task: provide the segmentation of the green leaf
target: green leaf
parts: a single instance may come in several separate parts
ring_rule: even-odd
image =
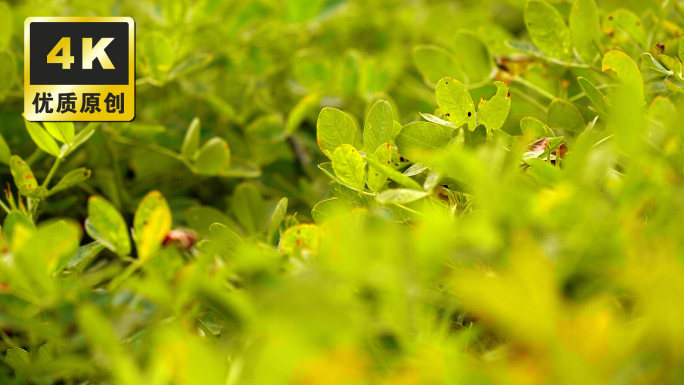
[[[429,122],[444,126],[453,129],[457,128],[457,126],[449,121],[444,120],[433,115],[424,113],[420,113],[421,116]]]
[[[510,93],[508,87],[505,83],[498,81],[492,83],[496,86],[497,90],[496,94],[488,101],[483,99],[480,102],[478,108],[478,123],[484,125],[488,132],[500,129],[505,122],[509,114],[511,105]]]
[[[549,125],[553,128],[561,128],[567,131],[574,132],[581,132],[585,130],[586,125],[582,116],[578,109],[572,104],[564,100],[558,99],[554,99],[550,105],[548,111],[548,119]]]
[[[52,137],[37,123],[29,121],[25,119],[25,124],[30,136],[36,145],[43,151],[56,157],[60,157],[60,148]]]
[[[430,170],[424,181],[423,187],[426,191],[430,191],[434,189],[440,181],[442,178],[442,174],[439,172],[435,170]]]
[[[311,212],[312,217],[317,224],[320,225],[329,220],[341,215],[349,213],[356,206],[346,201],[340,200],[336,198],[333,198],[321,201],[315,205]]]
[[[677,117],[677,112],[675,104],[670,101],[667,97],[661,96],[656,96],[649,107],[648,114],[650,118],[666,126],[674,122]]]
[[[219,137],[213,137],[206,142],[198,151],[195,160],[194,165],[198,174],[205,175],[215,175],[219,174],[223,171],[229,169],[231,164],[231,152],[227,142],[223,139]]]
[[[73,269],[78,271],[82,271],[88,264],[91,261],[105,248],[101,243],[95,241],[79,247],[79,248],[76,254],[67,265],[67,269]]]
[[[604,72],[610,70],[616,73],[618,78],[627,86],[634,89],[638,96],[639,100],[644,101],[644,89],[642,76],[637,66],[628,55],[620,51],[612,50],[605,54],[602,63],[602,71]]]
[[[431,157],[438,153],[441,153],[451,139],[450,131],[442,126],[427,122],[413,122],[403,127],[397,136],[395,140],[400,154],[414,162],[418,162]]]
[[[9,365],[14,369],[20,371],[25,370],[29,366],[30,362],[30,357],[29,353],[25,350],[21,348],[12,348],[7,350],[5,357],[5,362]]]
[[[458,65],[455,57],[448,51],[440,47],[432,45],[420,45],[413,48],[412,55],[414,64],[423,77],[428,83],[435,84],[441,79],[445,77],[463,78],[463,74]]]
[[[231,202],[231,210],[238,222],[245,230],[247,234],[254,234],[260,232],[265,228],[267,217],[266,207],[262,197],[259,191],[254,185],[247,183],[243,183],[238,185],[233,194]]]
[[[96,196],[91,196],[88,201],[88,222],[86,225],[86,232],[94,239],[100,242],[106,247],[118,255],[123,257],[129,255],[131,251],[131,246],[127,226],[122,216],[112,204],[103,198]]]
[[[63,270],[71,259],[75,256],[78,250],[82,233],[81,226],[75,221],[69,219],[67,220],[61,220],[45,225],[39,226],[37,231],[25,242],[17,252],[18,257],[28,264],[27,269],[33,269],[33,266],[44,265],[50,274]],[[36,260],[40,258],[43,260]]]
[[[234,255],[244,243],[240,236],[223,224],[219,223],[214,223],[209,228],[209,233],[208,235],[209,243],[200,243],[200,247],[203,252],[210,254],[218,254],[224,256]]]
[[[44,127],[52,137],[63,143],[67,144],[71,144],[74,138],[74,124],[71,122],[43,122]]]
[[[355,191],[359,191],[359,190],[343,181],[336,175],[332,165],[332,162],[325,162],[318,165],[318,168],[324,172],[327,175],[334,181],[354,190],[355,188]]]
[[[48,195],[52,195],[56,193],[77,185],[83,182],[88,179],[91,175],[91,171],[85,168],[78,168],[68,172],[62,178],[54,187],[49,190]]]
[[[144,61],[149,78],[150,77],[157,82],[163,83],[166,79],[174,61],[174,48],[170,40],[163,34],[155,32],[146,36],[142,41],[141,47],[142,57]]]
[[[279,229],[282,222],[285,218],[287,214],[288,198],[282,198],[278,203],[271,217],[268,228],[267,233],[267,242],[271,244],[277,244],[279,236]]]
[[[486,82],[490,79],[493,74],[493,62],[486,46],[474,33],[467,31],[460,31],[455,38],[455,56],[467,80],[466,82],[468,85],[479,84]]]
[[[3,225],[3,231],[6,239],[10,241],[13,239],[13,233],[16,225],[19,224],[24,226],[30,229],[36,229],[36,228],[33,222],[23,214],[17,211],[11,211],[5,218]]]
[[[549,127],[537,119],[532,117],[524,117],[520,122],[520,127],[524,135],[530,136],[536,139],[547,137],[553,137],[555,136]]]
[[[70,148],[66,152],[64,155],[65,157],[74,151],[83,144],[94,134],[95,130],[101,123],[99,122],[91,122],[85,127],[74,137],[73,142]]]
[[[368,186],[371,191],[376,192],[381,191],[386,186],[387,176],[382,170],[372,166],[369,166],[368,173]],[[375,150],[371,158],[379,163],[391,165],[392,163],[392,150],[389,143],[383,143]]]
[[[561,14],[552,5],[545,1],[540,1],[534,0],[528,2],[525,8],[524,15],[525,24],[532,40],[538,49],[545,54],[551,57],[564,61],[569,61],[572,57],[572,43],[570,31],[566,25]]]
[[[195,155],[198,150],[200,142],[200,136],[201,126],[199,117],[195,117],[191,122],[187,129],[181,149],[181,153],[186,159],[193,160]]]
[[[372,203],[369,195],[360,194],[355,190],[344,185],[336,181],[330,181],[329,186],[331,191],[335,197],[341,200],[348,202],[356,207],[361,206],[370,206]]]
[[[280,248],[283,253],[292,254],[298,252],[315,254],[318,250],[320,242],[320,231],[317,225],[311,224],[298,224],[287,229],[283,235],[280,245]]]
[[[345,183],[358,191],[363,191],[365,184],[365,164],[363,158],[353,146],[345,144],[336,149],[333,154],[332,161],[332,167],[336,176]]]
[[[285,123],[285,134],[289,136],[295,132],[311,112],[318,107],[321,97],[318,93],[314,92],[301,99],[290,112]]]
[[[380,193],[376,198],[379,203],[385,204],[390,203],[394,203],[403,204],[412,202],[423,198],[429,195],[429,192],[406,189],[393,189]]]
[[[617,32],[627,36],[624,37],[637,41],[640,45],[645,46],[647,38],[645,29],[639,17],[631,11],[624,9],[619,9],[605,15],[603,22],[603,32],[611,37]]]
[[[600,54],[599,49],[603,33],[601,29],[599,13],[595,0],[576,0],[572,7],[569,18],[569,28],[574,47],[583,62],[589,64],[593,63]]]
[[[453,123],[456,127],[460,127],[465,124],[468,124],[468,128],[472,131],[476,126],[476,112],[472,98],[466,87],[456,79],[452,78],[443,78],[438,83],[436,87],[436,99],[440,109],[446,118]]]
[[[17,73],[18,71],[16,58],[12,52],[0,49],[0,96],[2,96],[12,88],[17,82]],[[2,34],[1,29],[4,27],[0,25],[0,34]],[[5,4],[0,1],[0,5]],[[2,17],[1,11],[0,9],[0,17]]]
[[[321,150],[328,158],[332,158],[332,152],[338,147],[343,144],[353,144],[357,129],[356,125],[351,117],[345,113],[337,109],[327,107],[320,111],[317,123],[317,129],[316,133],[318,146]]]
[[[258,165],[251,161],[237,157],[232,157],[230,163],[230,167],[226,169],[220,171],[219,176],[230,178],[259,178],[262,174],[261,168]]]
[[[134,215],[133,226],[138,257],[140,261],[145,262],[158,251],[166,235],[170,232],[172,223],[172,217],[170,209],[166,200],[159,191],[153,190],[146,195],[139,204]]]
[[[386,174],[388,178],[397,183],[408,188],[418,190],[423,190],[422,186],[408,176],[403,174],[392,167],[386,165],[375,160],[371,157],[372,158],[366,158],[366,160],[370,166],[372,166],[376,169],[381,170],[382,173]]]
[[[212,224],[216,223],[220,223],[228,227],[234,231],[239,231],[238,225],[227,215],[222,211],[210,206],[194,206],[187,209],[184,214],[185,220],[188,226],[202,236],[209,234],[209,230]]]
[[[663,66],[649,53],[642,53],[642,62],[646,67],[666,75],[671,75],[674,73]]]
[[[366,119],[363,134],[364,149],[367,155],[371,155],[382,143],[388,143],[393,139],[394,125],[392,110],[390,103],[384,100],[380,100],[375,103],[371,109]]]
[[[682,72],[682,64],[677,58],[671,57],[667,55],[659,54],[658,56],[659,58],[668,69],[678,76],[681,76]]]
[[[600,112],[605,112],[605,106],[604,95],[590,82],[586,79],[582,77],[578,77],[578,82],[580,86],[586,95],[589,100],[593,103]]]
[[[684,38],[682,39],[680,39],[678,46],[678,56],[681,61],[684,61]]]

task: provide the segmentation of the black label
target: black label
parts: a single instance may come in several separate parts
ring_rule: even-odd
[[[129,85],[129,24],[124,22],[30,22],[30,84],[35,85]],[[101,38],[114,38],[104,50],[114,68],[105,70],[98,57],[91,61],[92,69],[84,69],[82,64],[84,38],[93,39],[85,41],[93,47],[97,46]],[[69,69],[65,69],[61,63],[48,63],[48,56],[63,38],[70,38],[70,54],[74,60]],[[58,57],[64,54],[63,50],[58,53]]]

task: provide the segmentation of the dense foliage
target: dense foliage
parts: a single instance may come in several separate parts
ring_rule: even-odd
[[[530,0],[431,1],[369,0],[179,0],[0,1],[0,175],[5,185],[0,264],[0,384],[627,384],[684,382],[684,100],[684,5],[677,0]],[[34,123],[23,120],[23,20],[30,16],[132,16],[137,24],[137,117],[133,123]]]

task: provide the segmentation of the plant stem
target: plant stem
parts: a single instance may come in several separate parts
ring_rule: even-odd
[[[517,76],[513,77],[513,81],[525,86],[535,91],[541,95],[551,100],[557,99],[555,98],[557,97],[547,91],[521,77]]]
[[[59,167],[62,161],[62,158],[56,158],[56,159],[47,176],[43,182],[41,186],[47,189],[49,184],[55,173]]]
[[[6,206],[2,200],[0,200],[0,207],[8,214],[12,211]]]
[[[113,138],[116,142],[144,149],[164,155],[175,159],[181,162],[188,167],[191,171],[195,172],[195,167],[181,154],[172,150],[166,148],[153,143],[148,143],[140,141],[136,139],[125,137],[119,137],[121,136]]]

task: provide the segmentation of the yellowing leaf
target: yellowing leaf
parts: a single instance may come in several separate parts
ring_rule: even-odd
[[[283,234],[280,246],[282,252],[290,254],[297,252],[315,254],[318,250],[320,242],[320,229],[315,224],[298,224],[287,229]]]
[[[154,190],[147,194],[139,204],[134,216],[133,225],[138,256],[140,261],[145,262],[156,253],[165,237],[171,229],[172,221],[171,211],[163,195],[158,191]]]

